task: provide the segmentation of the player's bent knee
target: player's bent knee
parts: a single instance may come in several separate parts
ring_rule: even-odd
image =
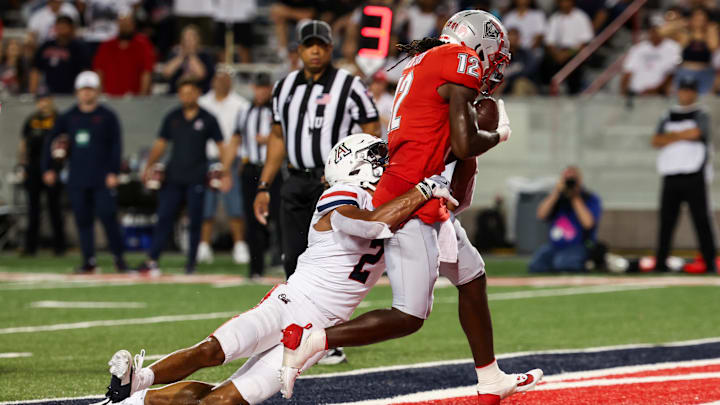
[[[402,335],[408,335],[413,333],[419,330],[422,326],[424,322],[424,319],[408,314],[402,311],[395,308],[392,308],[397,317],[397,321],[395,324],[398,332],[402,333]]]
[[[222,365],[225,360],[225,354],[218,340],[214,336],[210,336],[195,346],[195,350],[197,350],[199,356],[204,360],[204,364],[208,366],[215,366]]]

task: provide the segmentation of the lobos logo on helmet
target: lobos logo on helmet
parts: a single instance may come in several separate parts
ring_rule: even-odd
[[[350,154],[350,150],[346,147],[344,143],[340,145],[339,145],[337,149],[336,150],[335,158],[334,162],[337,164],[344,157]]]
[[[494,39],[498,39],[500,31],[496,25],[491,21],[487,21],[485,24],[484,34],[485,38]]]

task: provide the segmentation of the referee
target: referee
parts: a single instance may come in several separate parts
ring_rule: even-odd
[[[269,189],[287,155],[289,176],[280,191],[282,239],[285,273],[288,278],[294,271],[298,257],[307,247],[307,234],[315,205],[324,188],[323,179],[325,159],[333,145],[351,133],[357,132],[354,128],[356,124],[366,133],[380,136],[377,110],[360,78],[352,75],[348,71],[333,67],[331,63],[332,39],[330,25],[314,19],[298,27],[299,52],[304,68],[292,72],[276,83],[273,92],[273,123],[267,149],[267,160],[261,174],[254,203],[254,212],[259,222],[266,225],[270,198]]]
[[[662,177],[662,184],[660,218],[660,231],[656,256],[656,271],[667,271],[666,260],[670,251],[672,237],[677,221],[681,204],[687,201],[700,245],[702,255],[708,272],[716,272],[715,260],[716,254],[712,220],[709,203],[709,188],[712,167],[710,156],[711,139],[709,114],[696,104],[698,94],[697,89],[698,83],[692,78],[680,79],[678,93],[678,105],[671,108],[661,120],[655,135],[652,139],[652,145],[660,150],[657,162],[657,168]]]
[[[237,125],[229,146],[230,150],[237,150],[237,146],[241,143],[246,161],[242,168],[241,179],[242,200],[245,212],[252,212],[252,205],[256,197],[259,180],[265,163],[267,152],[267,147],[273,122],[272,114],[272,84],[269,74],[262,73],[257,76],[253,85],[254,98],[250,107],[241,110],[237,117]],[[264,260],[265,251],[269,248],[269,232],[267,227],[262,225],[253,215],[247,217],[246,239],[248,244],[250,255],[250,278],[257,278],[263,275],[265,265]],[[270,219],[275,222],[277,233],[281,232],[277,222],[280,210],[280,189],[282,185],[282,179],[278,179],[269,187],[270,201]]]

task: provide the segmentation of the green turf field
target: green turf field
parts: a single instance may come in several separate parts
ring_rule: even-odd
[[[103,394],[108,381],[106,361],[117,350],[124,347],[134,353],[145,347],[148,355],[161,355],[195,343],[207,336],[232,313],[241,312],[253,306],[270,289],[269,285],[248,285],[220,288],[205,284],[151,284],[141,281],[128,285],[102,285],[80,282],[73,284],[50,281],[0,282],[0,401]],[[720,315],[715,308],[720,304],[720,286],[648,288],[597,293],[576,293],[564,296],[517,298],[501,294],[514,291],[533,291],[541,289],[532,287],[493,287],[490,279],[490,297],[494,323],[495,344],[497,353],[563,348],[577,348],[634,343],[657,343],[720,336]],[[378,366],[470,357],[470,353],[457,320],[455,288],[451,287],[436,288],[436,302],[433,313],[421,331],[413,336],[365,348],[347,348],[348,363],[337,366],[314,367],[312,374]],[[76,255],[60,259],[48,256],[26,259],[0,255],[0,272],[68,273],[77,262]],[[183,316],[202,314],[207,319],[48,331],[24,330],[18,328],[85,322],[134,319],[164,316]],[[488,270],[492,276],[525,275],[525,262],[517,259],[488,259]],[[38,308],[40,301],[132,303],[136,308]],[[377,286],[369,295],[364,306],[358,312],[389,306],[391,295],[389,286]],[[229,258],[220,256],[214,265],[199,268],[199,273],[222,273],[245,274],[248,269],[232,265]],[[230,365],[199,372],[192,378],[215,382],[228,377],[240,364]],[[161,264],[165,271],[181,273],[183,257],[169,255]],[[31,357],[3,358],[2,353],[32,353]],[[100,264],[110,271],[110,263],[103,258]],[[541,287],[556,290],[577,287]]]

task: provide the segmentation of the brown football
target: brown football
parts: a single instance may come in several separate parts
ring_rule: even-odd
[[[499,120],[499,114],[496,101],[492,98],[486,97],[475,103],[475,108],[477,115],[476,121],[479,129],[487,131],[493,131],[497,129]]]

